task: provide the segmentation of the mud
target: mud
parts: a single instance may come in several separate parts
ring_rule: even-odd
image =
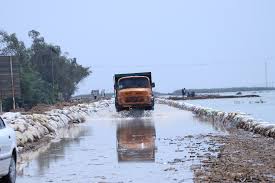
[[[271,138],[267,138],[240,130],[234,130],[230,135],[226,136],[212,135],[202,136],[200,137],[204,139],[209,138],[211,143],[218,147],[219,151],[217,156],[206,155],[201,162],[202,164],[194,168],[195,182],[264,182],[275,182],[275,141]]]

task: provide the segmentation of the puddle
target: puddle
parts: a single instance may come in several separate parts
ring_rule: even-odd
[[[193,174],[192,167],[198,164],[201,160],[201,156],[206,153],[215,154],[215,150],[209,151],[211,147],[211,143],[206,143],[204,139],[199,138],[200,135],[215,134],[224,134],[224,132],[218,131],[211,123],[201,122],[193,117],[192,113],[180,110],[164,105],[157,105],[155,111],[129,111],[116,113],[113,106],[103,111],[99,111],[97,115],[92,117],[88,122],[79,126],[74,134],[49,145],[45,150],[36,154],[31,161],[26,164],[19,173],[17,183],[53,182],[143,182],[193,182]]]

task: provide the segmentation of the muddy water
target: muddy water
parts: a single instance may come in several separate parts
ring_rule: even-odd
[[[193,182],[193,177],[192,166],[196,165],[201,161],[200,156],[207,153],[211,146],[198,138],[192,138],[200,135],[215,134],[225,134],[210,124],[194,119],[192,114],[181,110],[163,105],[157,105],[154,112],[149,112],[135,111],[116,113],[113,106],[103,111],[99,111],[97,115],[92,117],[88,122],[76,128],[74,133],[63,137],[62,140],[51,144],[43,152],[37,153],[33,160],[27,163],[19,173],[17,183],[57,182],[71,182],[75,183],[100,182]]]

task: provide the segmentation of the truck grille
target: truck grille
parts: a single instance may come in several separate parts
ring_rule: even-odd
[[[141,95],[147,95],[147,92],[139,91],[134,91],[136,92],[131,91],[129,92],[125,92],[125,95],[128,96]]]
[[[125,102],[130,103],[140,102],[144,102],[145,101],[144,97],[127,97],[125,100]]]

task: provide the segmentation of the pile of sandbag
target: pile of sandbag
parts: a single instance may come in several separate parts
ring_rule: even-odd
[[[54,109],[41,114],[30,114],[14,113],[10,112],[4,113],[1,117],[14,129],[16,133],[17,143],[18,147],[24,147],[25,143],[30,143],[38,141],[42,138],[49,135],[54,137],[54,136],[58,131],[59,129],[67,126],[73,123],[79,123],[84,122],[86,118],[95,113],[99,110],[108,106],[109,106],[112,101],[107,100],[103,100],[89,104],[79,104],[75,106],[65,107],[62,109]]]
[[[176,101],[165,99],[158,98],[156,100],[158,103],[165,104],[185,110],[193,112],[194,114],[204,120],[209,121],[210,121],[222,124],[225,127],[234,127],[243,129],[254,133],[263,135],[264,136],[271,137],[275,138],[275,124],[273,124],[254,119],[247,115],[242,113],[236,112],[225,112],[213,109],[194,105],[181,101]]]

